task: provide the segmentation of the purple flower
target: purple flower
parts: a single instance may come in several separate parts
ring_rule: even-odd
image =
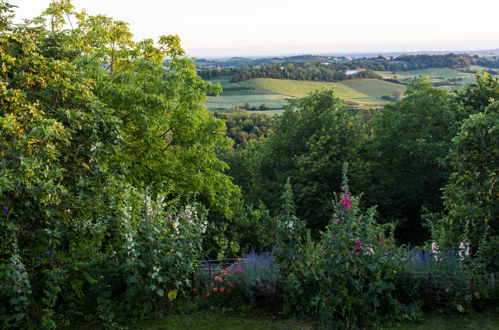
[[[5,206],[3,206],[2,209],[3,212],[6,213],[9,211],[9,208]]]
[[[48,250],[51,251],[53,250],[53,247],[48,247]]]
[[[45,255],[49,257],[53,255],[49,252],[44,252]]]

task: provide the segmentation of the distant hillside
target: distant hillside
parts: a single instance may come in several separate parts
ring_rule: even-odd
[[[204,67],[199,69],[199,74],[205,79],[212,79],[223,76],[230,76],[232,82],[238,82],[250,79],[259,78],[290,79],[295,80],[318,81],[335,82],[356,79],[377,79],[382,78],[373,71],[402,71],[449,67],[454,68],[463,68],[472,65],[475,59],[466,54],[447,54],[445,55],[402,55],[395,58],[385,58],[381,56],[370,59],[355,59],[321,58],[321,61],[310,61],[310,56],[293,57],[291,61],[276,63],[264,63],[260,65],[237,67]],[[295,61],[298,57],[304,61]]]

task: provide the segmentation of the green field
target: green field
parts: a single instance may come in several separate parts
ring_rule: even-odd
[[[392,96],[397,91],[401,91],[405,90],[405,86],[374,79],[353,80],[340,82],[318,82],[291,80],[263,78],[259,78],[241,82],[246,86],[251,86],[256,88],[268,90],[278,94],[294,97],[303,97],[315,90],[325,88],[333,88],[339,97],[347,102],[352,103],[371,105],[386,103],[386,101],[380,98],[384,95]]]
[[[249,89],[245,90],[230,90],[216,97],[210,97],[205,104],[209,109],[226,109],[234,107],[242,107],[246,102],[252,107],[258,107],[262,104],[270,108],[283,108],[287,99],[303,97],[315,90],[326,88],[333,88],[339,97],[349,103],[368,105],[375,105],[387,103],[381,97],[385,95],[392,96],[398,91],[403,91],[405,86],[379,80],[373,79],[354,80],[334,83],[330,82],[318,82],[278,79],[262,78],[258,78],[236,83],[230,83],[229,79],[222,79],[211,81],[220,84],[227,89],[236,87],[240,88],[245,87]]]
[[[259,108],[263,103],[267,108],[282,109],[287,102],[288,96],[282,95],[235,95],[225,96],[221,95],[223,96],[211,97],[205,102],[205,106],[210,109],[227,109],[239,107],[243,107],[247,102],[250,107],[254,107]]]
[[[413,78],[421,76],[427,76],[431,78],[437,78],[442,79],[451,78],[455,78],[471,76],[471,74],[465,73],[447,67],[445,68],[432,68],[419,70],[401,71],[397,71],[393,72],[389,71],[379,71],[378,73],[383,76],[395,77],[399,79],[409,78]]]

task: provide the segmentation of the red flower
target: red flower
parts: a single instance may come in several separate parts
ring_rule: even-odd
[[[209,297],[210,295],[210,293],[208,292],[206,292],[206,297]]]
[[[224,292],[225,291],[224,287],[221,287],[220,290],[220,292]]]
[[[212,286],[213,288],[214,284],[213,282],[209,284],[211,285],[209,286]]]
[[[199,299],[200,296],[198,295],[194,297],[197,299]]]

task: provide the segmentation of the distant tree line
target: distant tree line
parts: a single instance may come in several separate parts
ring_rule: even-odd
[[[371,78],[380,79],[381,77],[372,71],[402,71],[441,67],[462,68],[468,66],[474,62],[473,58],[466,54],[447,54],[443,55],[404,55],[391,59],[379,56],[377,58],[335,62],[334,63],[313,61],[307,62],[286,62],[275,64],[264,64],[257,66],[250,66],[231,68],[202,69],[199,73],[204,79],[211,79],[223,76],[228,76],[232,77],[232,82],[238,82],[255,78],[267,78],[333,82],[351,79],[364,79]],[[354,74],[348,75],[344,72],[347,70],[353,70],[360,68],[367,70]]]
[[[478,65],[483,66],[488,68],[492,68],[499,69],[499,58],[490,59],[481,57],[481,58],[476,59],[475,63]]]

